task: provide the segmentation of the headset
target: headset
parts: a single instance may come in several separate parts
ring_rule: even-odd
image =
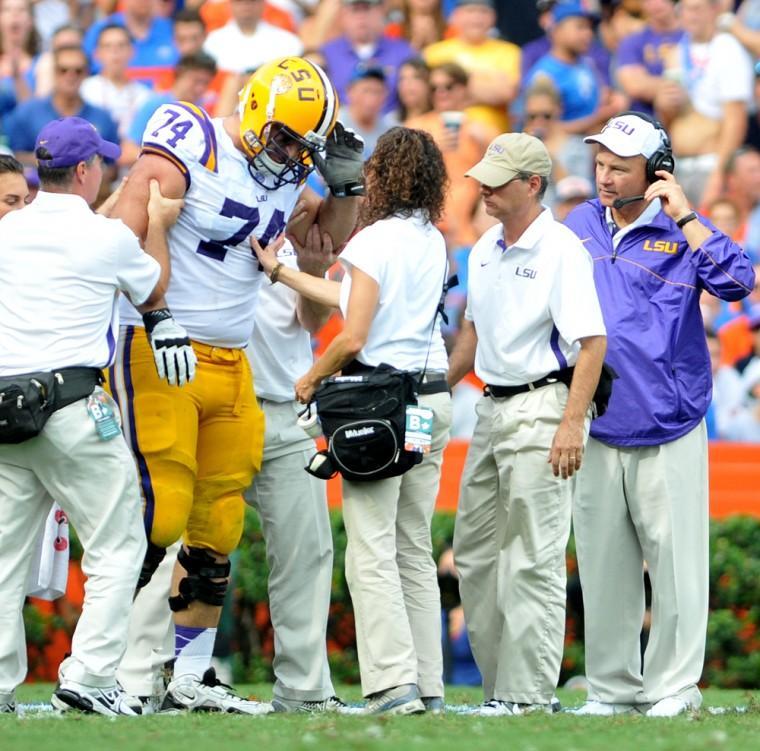
[[[675,167],[675,161],[672,150],[670,139],[663,125],[655,118],[645,113],[630,110],[616,114],[613,119],[625,116],[635,116],[652,125],[655,129],[659,131],[661,136],[661,146],[647,159],[646,166],[646,179],[650,184],[655,182],[660,179],[657,175],[657,171],[663,171],[673,174]]]

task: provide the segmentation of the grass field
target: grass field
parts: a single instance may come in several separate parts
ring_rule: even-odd
[[[659,721],[643,717],[585,718],[565,714],[486,719],[449,713],[441,717],[424,716],[391,718],[277,715],[259,718],[219,715],[154,716],[137,719],[114,719],[77,715],[28,714],[23,719],[0,714],[0,751],[73,751],[123,749],[162,751],[306,751],[357,749],[361,751],[386,751],[408,749],[415,751],[479,751],[486,748],[504,751],[696,751],[703,749],[724,749],[732,751],[758,751],[760,747],[760,692],[706,690],[705,707],[728,707],[726,714],[714,715],[704,709],[691,716]],[[18,698],[21,703],[47,701],[53,686],[37,684],[21,687]],[[466,688],[450,688],[445,699],[450,704],[476,704],[481,698],[478,690]],[[563,706],[579,705],[584,697],[576,692],[559,691]],[[263,698],[271,696],[270,686],[243,686],[241,690]],[[360,700],[357,686],[344,686],[339,693],[348,701]],[[735,706],[747,707],[744,713],[732,712]]]
[[[449,713],[443,717],[425,716],[390,718],[279,715],[257,718],[224,715],[156,716],[134,719],[112,719],[88,716],[30,714],[24,717],[0,716],[0,751],[80,751],[122,749],[161,751],[301,751],[356,749],[363,751],[384,751],[408,749],[415,751],[478,751],[483,748],[504,751],[695,751],[703,749],[724,749],[732,751],[757,751],[760,747],[760,692],[709,690],[705,692],[705,707],[746,707],[747,712],[712,715],[705,709],[691,716],[667,720],[653,720],[642,717],[582,718],[565,714],[486,719]],[[476,704],[480,699],[479,690],[453,687],[447,692],[447,704]],[[38,684],[21,687],[19,702],[47,701],[53,687]],[[580,704],[583,697],[576,692],[559,691],[564,707]],[[271,694],[270,686],[245,686],[242,692],[266,698]],[[341,696],[348,701],[359,700],[358,688],[354,686],[341,688]]]

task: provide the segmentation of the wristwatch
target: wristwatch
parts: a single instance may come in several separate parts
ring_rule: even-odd
[[[679,229],[684,227],[688,223],[699,218],[695,211],[691,211],[680,219],[676,221],[676,224]]]

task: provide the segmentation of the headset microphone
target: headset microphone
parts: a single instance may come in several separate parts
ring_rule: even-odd
[[[632,197],[614,199],[612,206],[616,211],[629,204],[645,200],[645,196],[643,195],[630,196]]]

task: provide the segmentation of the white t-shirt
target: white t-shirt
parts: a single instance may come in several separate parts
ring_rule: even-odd
[[[438,230],[417,211],[412,218],[405,219],[397,217],[381,220],[363,229],[352,238],[340,256],[340,261],[346,270],[340,293],[340,310],[346,318],[351,286],[351,271],[356,267],[377,281],[380,289],[378,304],[365,345],[356,358],[365,365],[374,366],[385,363],[402,370],[422,370],[428,353],[427,370],[447,371],[448,361],[440,328],[440,318],[436,313],[447,268],[447,258],[444,238]]]
[[[256,317],[250,341],[246,350],[254,375],[256,396],[278,402],[293,401],[295,381],[307,372],[313,361],[310,336],[297,319],[296,307],[298,294],[285,285],[264,283],[260,290],[257,305],[259,313]],[[277,254],[278,261],[290,268],[297,269],[296,253],[288,241]]]
[[[100,107],[109,112],[118,125],[119,137],[124,138],[137,112],[153,93],[145,86],[137,82],[129,82],[119,87],[101,75],[95,75],[84,80],[80,90],[83,99],[91,105]]]
[[[580,348],[579,338],[606,334],[593,277],[593,261],[579,240],[571,230],[554,220],[550,210],[546,208],[512,246],[504,245],[502,224],[498,224],[488,230],[473,247],[468,261],[468,295],[465,318],[473,322],[478,337],[474,370],[480,379],[491,385],[516,386],[539,380],[551,372],[575,365]]]
[[[104,368],[113,362],[118,328],[118,290],[125,291],[136,305],[142,304],[153,291],[160,274],[159,264],[140,248],[137,238],[120,220],[107,219],[94,213],[80,196],[40,191],[32,204],[22,210],[7,214],[0,223],[0,376],[76,366]]]
[[[751,57],[738,41],[731,34],[719,33],[708,43],[686,43],[683,63],[690,99],[695,110],[706,117],[716,120],[722,118],[722,107],[725,103],[739,101],[749,105],[753,99],[754,73]]]
[[[303,44],[297,36],[285,30],[260,20],[253,34],[244,34],[233,19],[221,28],[211,32],[204,43],[204,51],[214,58],[220,70],[238,73],[243,73],[254,69],[274,58],[288,56],[299,56],[303,51]]]

